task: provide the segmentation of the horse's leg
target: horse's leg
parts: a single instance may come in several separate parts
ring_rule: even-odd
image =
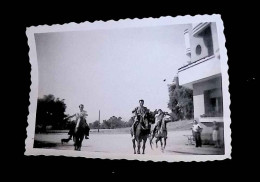
[[[152,143],[153,138],[151,139],[150,140],[150,146],[153,151],[153,146],[152,148],[153,141]]]
[[[132,142],[133,142],[134,154],[136,154],[136,150],[135,139],[133,139]]]
[[[84,137],[84,135],[83,135],[80,142],[80,149],[81,151],[82,144]]]
[[[74,144],[74,150],[77,150],[77,137],[75,137]]]
[[[142,140],[138,140],[137,143],[137,153],[140,154],[141,141]]]
[[[81,151],[81,148],[84,135],[83,134],[83,138],[82,135],[79,139],[78,148],[79,151]]]
[[[74,133],[73,137],[74,145],[74,150],[77,150],[76,143],[76,137]]]
[[[160,138],[161,149],[163,152],[163,143],[162,138]]]
[[[76,149],[77,150],[79,149],[78,142],[79,144],[78,140],[79,140],[77,136],[76,139],[76,143],[75,141]]]
[[[156,148],[158,148],[158,144],[157,144],[159,140],[160,139],[156,138]]]
[[[152,150],[153,148],[152,149],[153,139],[154,137],[152,133],[150,135],[149,141],[150,139],[150,144]]]
[[[164,141],[164,150],[166,146],[166,144],[167,136],[166,138],[165,136]]]
[[[142,154],[145,154],[145,147],[147,139],[144,139],[143,142],[143,148],[142,146],[143,151]]]
[[[80,136],[79,135],[75,137],[75,142],[76,150],[79,151],[80,149]]]

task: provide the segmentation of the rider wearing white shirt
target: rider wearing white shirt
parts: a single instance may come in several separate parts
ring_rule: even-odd
[[[86,117],[88,116],[87,111],[83,110],[84,109],[84,105],[82,104],[79,105],[80,111],[80,112],[66,118],[65,119],[71,118],[74,117],[76,118],[76,124],[75,128],[73,127],[70,129],[69,134],[70,135],[68,139],[71,139],[75,129],[76,128],[79,126],[80,120],[84,120],[85,126],[84,125],[85,130],[84,128],[85,132],[84,130],[85,137],[86,139],[90,139],[88,138],[89,134],[89,131],[90,129],[87,123]]]

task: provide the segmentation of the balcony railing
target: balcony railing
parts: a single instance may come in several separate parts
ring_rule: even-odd
[[[177,70],[180,72],[183,71],[191,67],[206,61],[211,59],[215,57],[215,55],[213,55],[211,56],[205,57],[196,61],[194,61],[192,62],[187,64],[187,65],[183,66]]]

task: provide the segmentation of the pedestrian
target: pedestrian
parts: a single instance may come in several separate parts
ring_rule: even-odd
[[[214,147],[219,148],[220,147],[219,136],[219,129],[218,125],[216,121],[213,121],[213,125],[212,130],[213,128],[212,137],[213,141],[215,145],[214,146]]]
[[[193,123],[192,129],[194,136],[196,145],[194,146],[198,147],[202,147],[201,136],[202,128],[199,124],[197,120],[194,120],[194,125]]]

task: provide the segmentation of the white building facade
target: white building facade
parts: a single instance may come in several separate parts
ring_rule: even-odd
[[[213,121],[217,122],[220,128],[219,137],[223,146],[224,142],[223,116],[223,112],[222,79],[221,68],[219,52],[219,47],[217,33],[217,28],[215,23],[211,22],[207,22],[203,23],[193,24],[190,28],[185,30],[184,34],[186,49],[186,55],[190,58],[187,64],[178,69],[178,73],[179,85],[180,85],[193,90],[194,118],[198,120],[201,124],[203,128],[202,139],[205,143],[212,143],[212,135],[211,137]]]

